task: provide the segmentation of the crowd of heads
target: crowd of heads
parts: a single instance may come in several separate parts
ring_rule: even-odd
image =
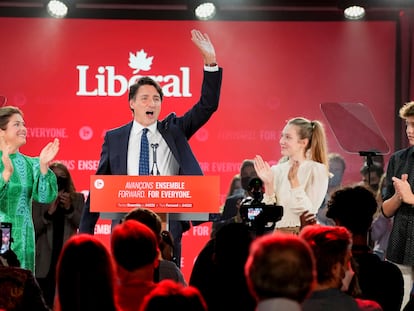
[[[250,289],[257,301],[273,298],[287,298],[302,303],[314,287],[316,274],[314,257],[310,248],[304,241],[295,235],[281,233],[279,234],[261,236],[254,241],[251,247],[250,254],[246,263],[245,269],[248,285]]]

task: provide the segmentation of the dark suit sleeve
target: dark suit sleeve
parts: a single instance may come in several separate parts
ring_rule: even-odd
[[[173,113],[167,116],[164,120],[160,122],[158,129],[168,145],[175,158],[178,162],[180,167],[178,175],[203,175],[201,168],[194,154],[188,141],[196,131],[200,129],[210,118],[218,108],[222,77],[222,70],[215,72],[204,72],[204,75],[201,95],[197,103],[192,107],[182,116],[178,117]]]
[[[204,72],[203,80],[200,98],[196,104],[179,119],[181,123],[180,126],[183,130],[187,139],[188,139],[208,121],[213,114],[218,108],[221,89],[222,77],[222,70],[220,67],[220,70],[216,72]]]
[[[81,218],[79,226],[79,233],[85,233],[94,234],[94,229],[100,215],[98,212],[90,212],[90,197],[89,195],[86,201],[83,209]]]
[[[85,233],[94,234],[94,229],[101,213],[95,212],[91,212],[90,209],[90,194],[89,194],[85,203],[82,213],[79,226],[79,233]],[[95,175],[111,175],[110,169],[109,162],[109,149],[108,134],[106,134],[102,148],[100,160],[98,168]]]

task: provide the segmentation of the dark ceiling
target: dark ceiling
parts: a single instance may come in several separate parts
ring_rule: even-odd
[[[342,19],[342,13],[338,6],[338,0],[217,0],[219,10],[214,20],[335,20]],[[159,20],[191,20],[195,19],[192,11],[192,7],[196,0],[75,0],[68,16],[70,18],[130,19]],[[0,17],[48,17],[45,7],[47,0],[0,0]],[[392,18],[399,14],[399,10],[414,9],[414,0],[364,0],[368,5],[367,19],[385,19]]]

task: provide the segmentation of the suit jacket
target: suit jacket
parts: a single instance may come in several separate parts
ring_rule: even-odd
[[[33,201],[32,213],[35,230],[36,242],[36,251],[35,272],[36,278],[45,278],[51,268],[55,270],[55,267],[51,267],[53,240],[53,221],[44,217],[50,205]],[[85,200],[83,193],[76,192],[71,195],[72,200],[71,207],[73,210],[64,216],[63,243],[69,239],[73,235],[77,233]]]
[[[400,206],[395,213],[393,219],[393,224],[389,239],[386,253],[386,257],[388,260],[401,265],[414,266],[414,240],[412,239],[414,230],[413,215],[414,217],[414,210],[412,205],[402,202]],[[386,175],[386,190],[383,196],[383,202],[393,196],[395,192],[392,179],[393,176],[400,178],[403,173],[408,174],[408,181],[412,189],[414,189],[414,172],[412,171],[414,168],[414,147],[411,147],[399,150],[392,154],[389,160]]]
[[[204,125],[218,108],[222,77],[222,69],[216,72],[204,72],[201,94],[199,101],[181,117],[177,117],[175,113],[171,113],[164,119],[157,122],[157,128],[169,147],[173,155],[179,164],[179,175],[204,175],[195,156],[192,151],[188,141],[194,133]],[[127,155],[129,138],[133,122],[131,122],[118,128],[108,131],[105,136],[102,148],[100,160],[96,175],[127,175]],[[87,197],[79,229],[81,233],[88,233],[93,234],[95,225],[99,217],[99,213],[90,213],[90,196]]]

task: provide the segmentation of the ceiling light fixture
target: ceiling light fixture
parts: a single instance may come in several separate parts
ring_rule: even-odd
[[[67,14],[69,9],[67,3],[63,1],[55,0],[50,0],[47,4],[47,11],[49,15],[55,18],[64,18]]]
[[[344,9],[344,14],[345,18],[352,20],[357,20],[362,19],[365,15],[365,11],[364,7],[355,5],[354,6],[350,6]]]
[[[344,17],[349,20],[358,20],[362,19],[365,15],[368,4],[368,0],[338,0],[337,5],[339,9],[343,10]]]
[[[197,6],[196,7],[194,11],[195,12],[195,16],[200,20],[209,20],[213,18],[215,16],[216,12],[216,5],[212,2],[205,2],[201,3]]]

